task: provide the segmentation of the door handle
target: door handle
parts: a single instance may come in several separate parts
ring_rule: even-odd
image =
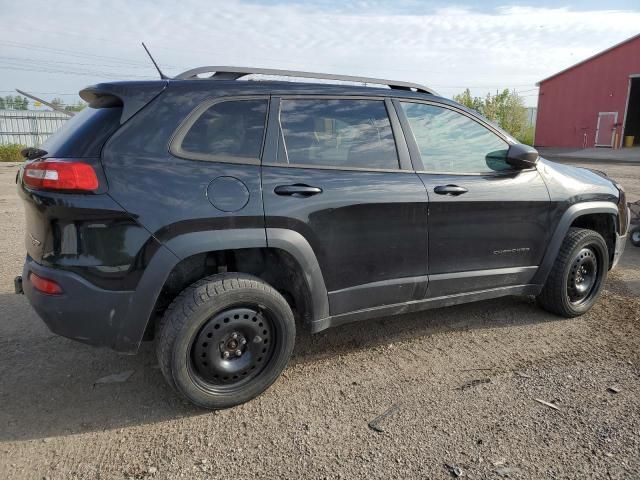
[[[291,196],[299,198],[304,198],[312,196],[318,194],[322,193],[322,189],[318,187],[315,187],[303,184],[295,184],[291,185],[280,185],[275,187],[274,191],[277,195],[284,196]]]
[[[468,189],[455,185],[450,184],[442,186],[437,186],[433,189],[436,194],[445,195],[457,196],[468,192]]]

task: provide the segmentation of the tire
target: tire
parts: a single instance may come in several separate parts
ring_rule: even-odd
[[[552,269],[541,292],[537,298],[538,303],[543,309],[561,316],[570,318],[585,314],[597,300],[606,280],[609,264],[608,248],[605,241],[600,234],[592,230],[576,228],[570,228],[564,240]]]
[[[156,351],[161,370],[169,385],[195,405],[209,409],[223,409],[249,401],[264,392],[279,376],[286,366],[293,350],[296,330],[294,316],[288,303],[277,291],[257,277],[236,273],[227,273],[207,277],[186,288],[172,303],[159,324],[159,333],[156,340]]]
[[[640,227],[634,227],[630,232],[630,239],[632,244],[637,247],[640,247]]]

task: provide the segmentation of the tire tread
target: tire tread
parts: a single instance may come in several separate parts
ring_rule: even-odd
[[[165,312],[158,325],[158,333],[156,343],[156,354],[162,374],[172,389],[183,397],[187,398],[177,387],[173,376],[172,365],[173,345],[184,324],[189,321],[190,316],[202,305],[229,291],[251,289],[259,289],[276,298],[288,305],[282,296],[272,287],[261,280],[248,274],[236,273],[224,273],[207,276],[197,281],[186,288],[174,299]]]
[[[592,230],[572,227],[569,230],[562,244],[556,260],[540,294],[537,297],[538,304],[544,309],[552,313],[569,318],[577,316],[585,312],[578,312],[568,307],[564,300],[565,292],[564,278],[566,264],[571,261],[571,257],[574,250],[584,239],[594,235],[606,245],[600,234]]]

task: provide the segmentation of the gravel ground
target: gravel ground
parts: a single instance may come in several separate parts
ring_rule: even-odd
[[[15,166],[0,163],[0,241],[3,257],[0,273],[0,478],[336,478],[452,478],[458,473],[467,478],[640,478],[640,249],[628,246],[620,268],[611,274],[601,301],[587,314],[577,319],[562,319],[537,309],[531,298],[506,298],[369,322],[366,329],[356,323],[314,336],[301,334],[291,364],[275,385],[258,399],[234,409],[213,413],[199,410],[179,400],[165,384],[149,344],[136,356],[122,356],[107,350],[96,349],[52,335],[32,311],[24,297],[13,294],[12,278],[21,271],[23,256],[23,213],[14,190]],[[608,172],[626,187],[632,200],[640,198],[640,167],[588,165]],[[132,374],[125,382],[95,383],[99,378],[118,373]],[[550,402],[557,410],[538,401]]]

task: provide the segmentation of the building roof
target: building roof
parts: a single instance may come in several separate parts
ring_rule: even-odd
[[[541,84],[566,72],[584,64],[606,54],[615,49],[640,38],[640,34],[637,34],[602,51],[577,63],[562,70],[556,73],[537,82],[535,86],[540,86]]]

